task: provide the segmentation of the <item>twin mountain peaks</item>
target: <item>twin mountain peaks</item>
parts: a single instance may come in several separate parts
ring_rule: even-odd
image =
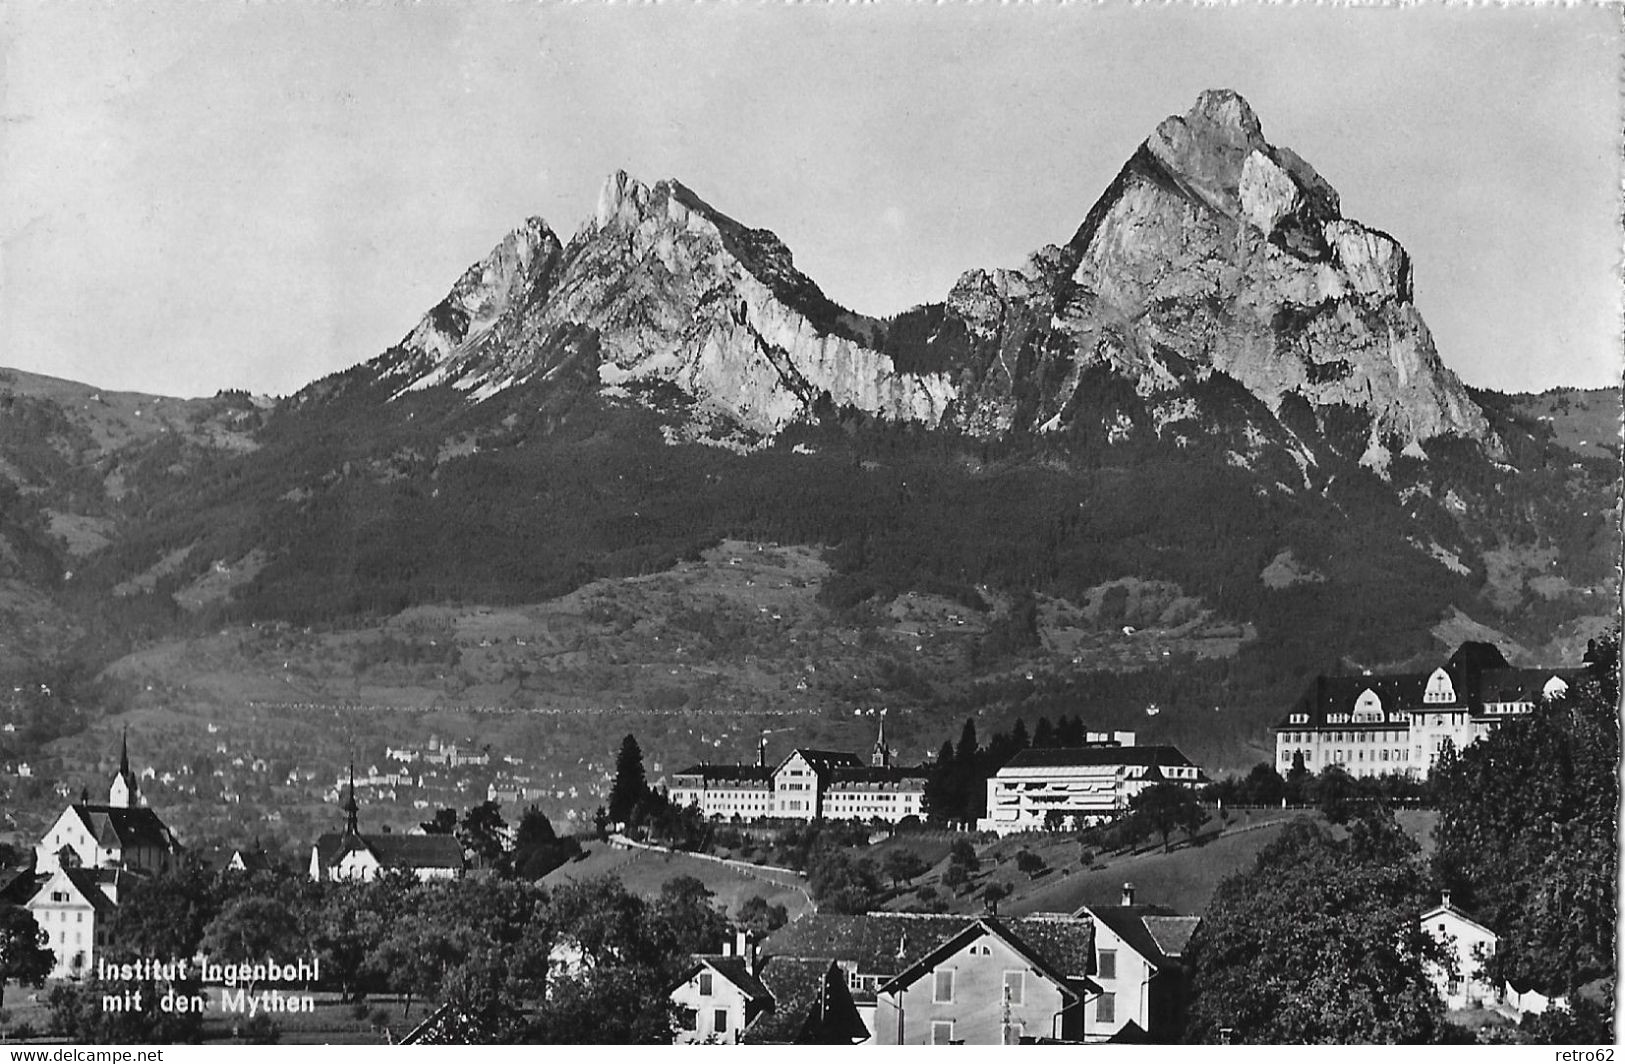
[[[396,394],[446,384],[476,402],[515,388],[577,379],[613,400],[683,393],[688,437],[749,444],[832,408],[994,438],[1011,433],[1103,433],[1107,442],[1137,430],[1174,442],[1206,430],[1215,395],[1240,412],[1237,448],[1271,441],[1313,462],[1301,430],[1332,409],[1354,410],[1366,427],[1363,463],[1384,469],[1395,448],[1420,457],[1425,440],[1448,435],[1499,448],[1482,412],[1440,357],[1414,303],[1409,255],[1391,236],[1342,216],[1336,191],[1302,158],[1267,142],[1249,104],[1233,91],[1211,90],[1184,115],[1168,117],[1137,149],[1068,241],[1038,249],[1019,270],[968,271],[943,299],[881,321],[838,306],[794,266],[790,250],[772,233],[738,223],[674,180],[646,185],[618,172],[603,186],[594,216],[566,243],[541,219],[530,218],[469,270],[400,343],[360,369]],[[1103,405],[1099,396],[1132,390],[1132,400]]]

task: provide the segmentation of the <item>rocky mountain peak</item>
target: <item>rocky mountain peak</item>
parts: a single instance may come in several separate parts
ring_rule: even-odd
[[[1104,415],[1091,389],[1118,378],[1152,411],[1158,430],[1203,416],[1190,389],[1221,373],[1263,404],[1250,418],[1270,421],[1290,397],[1316,408],[1351,407],[1370,418],[1372,456],[1447,433],[1485,439],[1487,423],[1454,375],[1440,363],[1412,299],[1410,258],[1394,238],[1341,216],[1337,192],[1294,152],[1269,144],[1249,103],[1232,90],[1212,90],[1155,127],[1065,246],[1040,249],[1022,269],[968,272],[943,301],[884,322],[841,308],[795,267],[790,250],[773,233],[737,222],[673,179],[646,184],[619,170],[602,183],[593,215],[564,247],[540,219],[529,219],[472,268],[379,366],[398,391],[447,384],[478,400],[530,382],[594,380],[611,397],[654,395],[648,384],[672,385],[694,401],[681,416],[703,426],[698,435],[760,440],[830,405],[982,435],[1057,430]]]
[[[1206,205],[1231,218],[1245,221],[1268,237],[1282,233],[1284,246],[1309,257],[1323,257],[1328,247],[1316,231],[1322,223],[1341,217],[1337,193],[1310,165],[1288,149],[1274,147],[1264,139],[1261,124],[1247,101],[1232,90],[1204,91],[1187,114],[1164,119],[1143,147],[1175,182]]]

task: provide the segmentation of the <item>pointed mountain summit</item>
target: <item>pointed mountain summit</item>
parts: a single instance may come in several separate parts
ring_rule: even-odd
[[[540,219],[531,219],[468,271],[398,346],[369,365],[393,393],[446,385],[480,401],[510,389],[570,381],[613,400],[658,406],[671,387],[686,398],[673,439],[716,437],[718,425],[747,442],[765,440],[817,410],[843,409],[984,435],[1061,432],[1112,443],[1141,432],[1178,441],[1228,419],[1242,461],[1264,441],[1294,447],[1313,463],[1311,436],[1331,416],[1348,438],[1346,410],[1359,415],[1358,455],[1380,469],[1398,447],[1418,455],[1423,441],[1448,434],[1497,447],[1481,412],[1437,355],[1425,324],[1413,305],[1410,258],[1392,237],[1342,217],[1337,192],[1295,153],[1269,144],[1249,104],[1233,91],[1205,91],[1187,114],[1166,119],[1136,151],[1066,245],[1041,248],[1021,270],[970,271],[944,300],[880,321],[841,308],[795,267],[791,253],[772,233],[740,224],[670,179],[648,186],[618,171],[601,188],[594,217],[564,246]]]

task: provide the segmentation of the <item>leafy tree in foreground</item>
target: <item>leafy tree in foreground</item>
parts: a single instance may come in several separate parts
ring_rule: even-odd
[[[1428,1043],[1448,1033],[1441,1002],[1423,966],[1428,959],[1444,961],[1444,952],[1419,928],[1418,917],[1429,900],[1415,845],[1384,811],[1356,822],[1345,839],[1308,819],[1295,820],[1258,858],[1253,870],[1228,877],[1218,888],[1187,951],[1193,972],[1193,994],[1187,1030],[1192,1041],[1216,1042],[1227,1027],[1240,1043]]]
[[[3,1001],[4,986],[6,979],[14,979],[21,985],[42,986],[55,962],[55,953],[46,947],[47,937],[28,910],[20,906],[0,905],[0,1001]]]
[[[1592,646],[1589,675],[1574,685],[1568,695],[1539,706],[1530,715],[1503,723],[1493,734],[1441,761],[1436,769],[1438,813],[1434,866],[1438,879],[1455,891],[1455,900],[1502,937],[1489,974],[1564,995],[1614,971],[1618,845],[1615,820],[1619,797],[1620,730],[1616,714],[1618,635]]]

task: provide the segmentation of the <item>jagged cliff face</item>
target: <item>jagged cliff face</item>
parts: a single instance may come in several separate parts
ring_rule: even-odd
[[[1384,464],[1390,445],[1411,447],[1442,434],[1493,444],[1483,415],[1440,359],[1413,303],[1409,257],[1393,238],[1341,216],[1336,192],[1297,155],[1267,143],[1247,103],[1231,92],[1207,92],[1186,116],[1168,118],[1132,157],[1068,243],[1039,250],[1022,270],[967,273],[944,301],[882,322],[845,311],[794,268],[790,252],[768,231],[747,229],[673,181],[646,186],[618,173],[603,187],[595,217],[565,246],[540,219],[531,219],[476,265],[400,344],[371,365],[397,391],[449,384],[477,401],[511,388],[545,382],[573,367],[611,396],[638,395],[643,384],[671,384],[696,401],[690,416],[766,438],[825,404],[983,435],[1076,428],[1078,418],[1102,416],[1091,394],[1108,378],[1133,390],[1155,431],[1203,419],[1196,386],[1233,381],[1261,405],[1251,419],[1268,421],[1292,395],[1316,409],[1351,407],[1370,419],[1369,462]],[[1249,436],[1278,434],[1280,426],[1250,424]]]
[[[805,413],[822,398],[891,419],[939,423],[954,392],[943,375],[899,373],[891,359],[864,342],[882,325],[838,308],[793,267],[790,253],[771,233],[746,228],[715,211],[676,181],[647,187],[618,172],[603,187],[594,219],[565,247],[538,218],[511,234],[486,261],[472,268],[397,349],[383,356],[378,367],[404,390],[447,384],[481,399],[511,387],[545,381],[573,358],[593,357],[597,379],[611,395],[640,384],[668,382],[699,401],[702,414],[720,416],[753,433],[768,437]]]

